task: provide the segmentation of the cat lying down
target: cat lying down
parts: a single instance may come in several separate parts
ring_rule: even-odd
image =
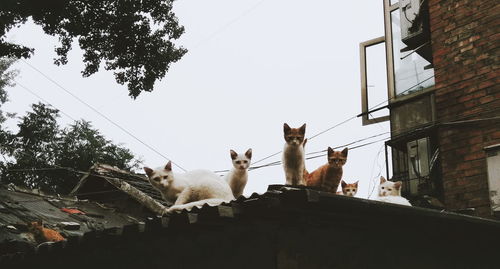
[[[232,191],[228,184],[217,175],[209,170],[194,170],[181,174],[173,172],[170,160],[164,168],[152,169],[148,167],[143,167],[152,186],[157,189],[165,200],[174,204],[165,212],[168,213],[191,209],[196,206],[200,207],[206,204],[213,206],[233,200],[234,198]]]

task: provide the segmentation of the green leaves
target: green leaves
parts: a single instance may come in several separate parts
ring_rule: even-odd
[[[139,161],[135,159],[130,150],[107,139],[87,121],[81,120],[61,130],[57,123],[58,111],[41,103],[31,105],[33,110],[22,117],[18,125],[19,131],[15,134],[8,134],[4,140],[0,140],[0,149],[8,154],[10,161],[0,162],[0,177],[3,183],[13,183],[31,188],[39,188],[47,192],[53,192],[63,194],[69,193],[82,175],[74,171],[87,171],[93,165],[97,163],[103,163],[127,170],[138,167]],[[71,169],[57,169],[62,167]]]
[[[125,0],[121,1],[101,0],[57,0],[49,1],[23,0],[17,1],[3,0],[0,9],[0,15],[4,21],[0,24],[0,56],[11,55],[20,58],[28,58],[34,50],[6,42],[2,39],[6,31],[15,25],[24,23],[28,17],[32,17],[35,23],[40,25],[47,34],[58,36],[62,45],[55,50],[58,56],[54,63],[58,65],[68,63],[67,54],[71,49],[73,40],[77,40],[84,53],[83,60],[85,67],[81,74],[86,77],[98,72],[103,62],[106,70],[114,71],[116,81],[121,84],[127,84],[130,96],[135,98],[143,91],[152,91],[156,81],[164,77],[171,64],[180,60],[187,50],[181,47],[176,47],[173,41],[179,38],[184,32],[184,27],[180,26],[176,17],[172,10],[173,0]]]

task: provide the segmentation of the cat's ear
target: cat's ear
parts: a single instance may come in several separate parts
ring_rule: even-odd
[[[394,183],[394,187],[398,190],[400,190],[400,189],[402,185],[402,181],[398,181]]]
[[[249,149],[245,152],[245,156],[249,159],[253,158],[252,157],[252,149],[251,148]]]
[[[304,123],[299,129],[300,134],[304,135],[306,130],[306,124]]]
[[[169,161],[164,168],[164,170],[168,171],[172,171],[172,165],[171,161]]]
[[[284,123],[284,133],[286,134],[290,132],[291,130],[290,126],[286,123]]]
[[[43,226],[43,222],[44,221],[40,220],[36,222],[37,225],[42,226]]]
[[[330,147],[329,146],[327,151],[328,153],[328,157],[330,157],[334,152],[334,150]]]
[[[230,151],[230,155],[232,160],[236,159],[238,154],[233,150],[231,149]]]
[[[342,180],[341,183],[342,188],[345,188],[347,184],[346,182]]]
[[[380,184],[382,184],[387,181],[382,175],[380,178]]]
[[[148,167],[145,167],[143,168],[145,172],[148,177],[152,177],[151,176],[153,173],[153,169],[152,169]]]
[[[343,149],[342,152],[341,152],[344,157],[347,157],[348,155],[348,148],[347,147]]]
[[[354,183],[354,184],[357,188],[358,186],[358,184],[359,180]]]

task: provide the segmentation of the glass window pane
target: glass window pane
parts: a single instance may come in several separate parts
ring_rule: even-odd
[[[408,94],[431,87],[435,84],[434,77],[434,69],[430,68],[430,63],[417,53],[412,51],[402,52],[400,51],[407,46],[401,41],[400,16],[400,11],[398,9],[391,12],[391,16],[392,42],[394,63],[395,85],[395,92],[396,96],[400,96]]]
[[[382,43],[366,47],[366,66],[367,86],[368,108],[369,111],[387,105],[387,77],[385,65],[386,60],[385,51],[385,43]],[[371,119],[388,115],[388,109],[383,109],[369,114],[367,118]]]
[[[500,215],[500,156],[500,147],[488,149],[487,154],[488,182],[491,204],[491,208],[495,213],[496,215]]]
[[[390,0],[390,5],[391,5],[395,4],[399,2],[398,0]]]

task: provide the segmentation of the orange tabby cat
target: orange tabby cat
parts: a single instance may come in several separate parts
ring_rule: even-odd
[[[62,241],[66,239],[58,232],[52,229],[47,228],[43,227],[43,225],[42,221],[37,221],[39,222],[33,222],[27,223],[28,230],[34,235],[37,242],[39,243],[48,242],[48,241],[53,242]]]
[[[308,186],[320,187],[324,191],[336,193],[339,184],[342,178],[343,173],[342,166],[346,163],[348,152],[348,148],[345,148],[341,151],[335,151],[330,147],[328,147],[328,163],[320,167],[311,173],[307,175],[306,184]]]

